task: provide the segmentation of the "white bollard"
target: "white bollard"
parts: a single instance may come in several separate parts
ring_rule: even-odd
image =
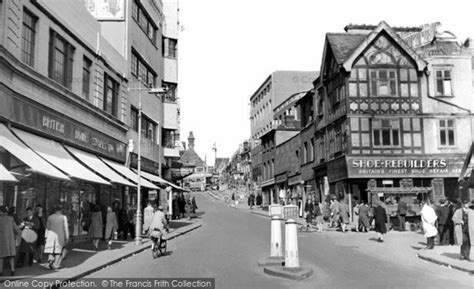
[[[298,248],[297,229],[297,225],[296,221],[292,219],[287,219],[285,226],[285,268],[300,268]]]
[[[283,257],[282,236],[282,232],[281,225],[283,220],[282,218],[277,216],[273,216],[271,220],[271,253],[270,257]]]

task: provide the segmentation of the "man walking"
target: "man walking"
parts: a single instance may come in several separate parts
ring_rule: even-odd
[[[428,204],[428,200],[426,200],[421,211],[421,217],[423,225],[424,234],[427,239],[427,249],[433,249],[434,247],[434,240],[438,232],[435,225],[437,218],[437,216],[434,209]]]
[[[397,214],[399,222],[399,231],[404,231],[406,230],[405,226],[406,218],[407,209],[408,210],[406,202],[398,196],[397,195],[396,200],[398,204],[397,209]]]

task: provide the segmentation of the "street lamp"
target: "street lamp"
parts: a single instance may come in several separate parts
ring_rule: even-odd
[[[137,203],[136,216],[135,239],[135,244],[140,246],[141,242],[141,181],[141,138],[142,116],[142,110],[141,91],[144,90],[148,91],[149,94],[162,94],[166,92],[164,88],[153,88],[141,87],[141,78],[138,78],[138,88],[129,88],[129,92],[134,90],[138,91],[138,135],[137,164]],[[160,160],[161,163],[161,157]]]

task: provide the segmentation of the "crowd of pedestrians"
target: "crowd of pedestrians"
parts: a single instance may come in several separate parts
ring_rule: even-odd
[[[196,214],[196,210],[198,209],[196,201],[194,196],[189,193],[174,193],[172,201],[172,219],[175,220],[183,218],[191,219],[192,216]]]

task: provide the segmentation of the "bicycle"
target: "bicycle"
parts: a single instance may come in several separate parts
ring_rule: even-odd
[[[150,234],[150,238],[152,242],[152,256],[154,260],[160,256],[162,256],[166,253],[167,247],[167,241],[164,237],[160,230],[155,230]]]

